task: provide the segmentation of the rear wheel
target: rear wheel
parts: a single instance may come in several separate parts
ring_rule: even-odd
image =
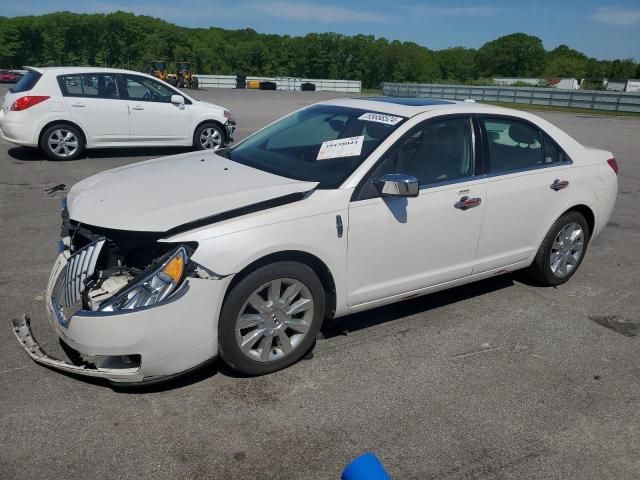
[[[196,131],[194,135],[194,148],[201,150],[216,150],[224,145],[225,141],[225,137],[221,127],[213,123],[207,123],[200,126]]]
[[[325,298],[323,286],[314,271],[304,264],[284,261],[262,267],[246,276],[231,291],[224,302],[218,326],[220,355],[223,361],[236,371],[250,375],[262,375],[288,367],[305,355],[313,345],[323,320],[325,311]]]
[[[572,211],[563,215],[556,221],[547,234],[538,251],[533,263],[525,272],[542,286],[555,286],[566,282],[573,276],[581,264],[587,249],[590,233],[588,224],[584,216],[580,212]]]
[[[40,148],[46,156],[53,160],[73,160],[79,157],[84,151],[84,140],[79,128],[66,124],[55,124],[45,130],[42,135],[40,141]]]
[[[192,89],[198,89],[199,85],[199,82],[197,77],[193,77],[192,79],[191,86]]]

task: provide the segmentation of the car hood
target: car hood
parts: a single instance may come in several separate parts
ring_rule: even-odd
[[[226,110],[222,106],[208,102],[200,100],[195,99],[191,99],[194,100],[194,105],[207,108],[222,111]]]
[[[234,162],[211,152],[192,152],[138,163],[103,172],[83,180],[72,187],[67,198],[67,207],[70,218],[81,223],[112,229],[153,232],[165,232],[183,226],[210,218],[215,221],[216,216],[266,202],[310,191],[316,187],[318,183],[300,181],[272,174]]]

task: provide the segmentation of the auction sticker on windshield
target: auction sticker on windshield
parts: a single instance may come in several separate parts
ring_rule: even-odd
[[[360,116],[359,120],[369,121],[381,123],[389,125],[395,125],[404,119],[404,118],[385,114],[369,112]]]
[[[360,155],[363,146],[364,136],[355,136],[357,137],[352,137],[328,141],[323,142],[317,156],[317,160],[322,160],[354,156]]]

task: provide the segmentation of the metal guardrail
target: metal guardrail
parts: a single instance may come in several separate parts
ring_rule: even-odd
[[[387,96],[404,97],[432,97],[445,99],[460,100],[471,99],[479,101],[512,103],[582,108],[590,110],[602,110],[626,112],[640,112],[640,94],[586,90],[560,90],[553,88],[499,87],[430,84],[384,83],[382,85],[382,93]]]
[[[316,91],[331,91],[347,93],[361,93],[361,82],[353,80],[319,79],[309,79],[293,77],[267,77],[247,76],[246,81],[250,80],[271,81],[276,83],[278,90],[300,90],[302,83],[313,83],[316,87]],[[218,75],[204,75],[196,74],[200,87],[223,88],[236,88],[236,76]]]

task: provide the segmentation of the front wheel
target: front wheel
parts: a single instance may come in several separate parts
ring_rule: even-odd
[[[214,123],[208,123],[201,126],[195,131],[193,145],[195,149],[204,150],[216,150],[224,146],[225,141],[225,137],[221,127]]]
[[[73,160],[79,157],[84,151],[84,142],[83,137],[79,129],[71,125],[65,124],[56,124],[46,129],[43,133],[40,140],[40,148],[46,156],[53,160]]]
[[[589,226],[584,216],[576,211],[570,211],[561,216],[550,229],[542,243],[531,266],[525,272],[542,286],[555,286],[566,282],[573,276],[581,264],[585,254],[590,236]]]
[[[284,261],[264,266],[244,277],[229,293],[222,308],[218,327],[220,356],[225,363],[238,372],[249,375],[262,375],[288,367],[305,355],[313,345],[324,318],[325,310],[325,300],[324,289],[318,277],[311,268],[301,263]]]

